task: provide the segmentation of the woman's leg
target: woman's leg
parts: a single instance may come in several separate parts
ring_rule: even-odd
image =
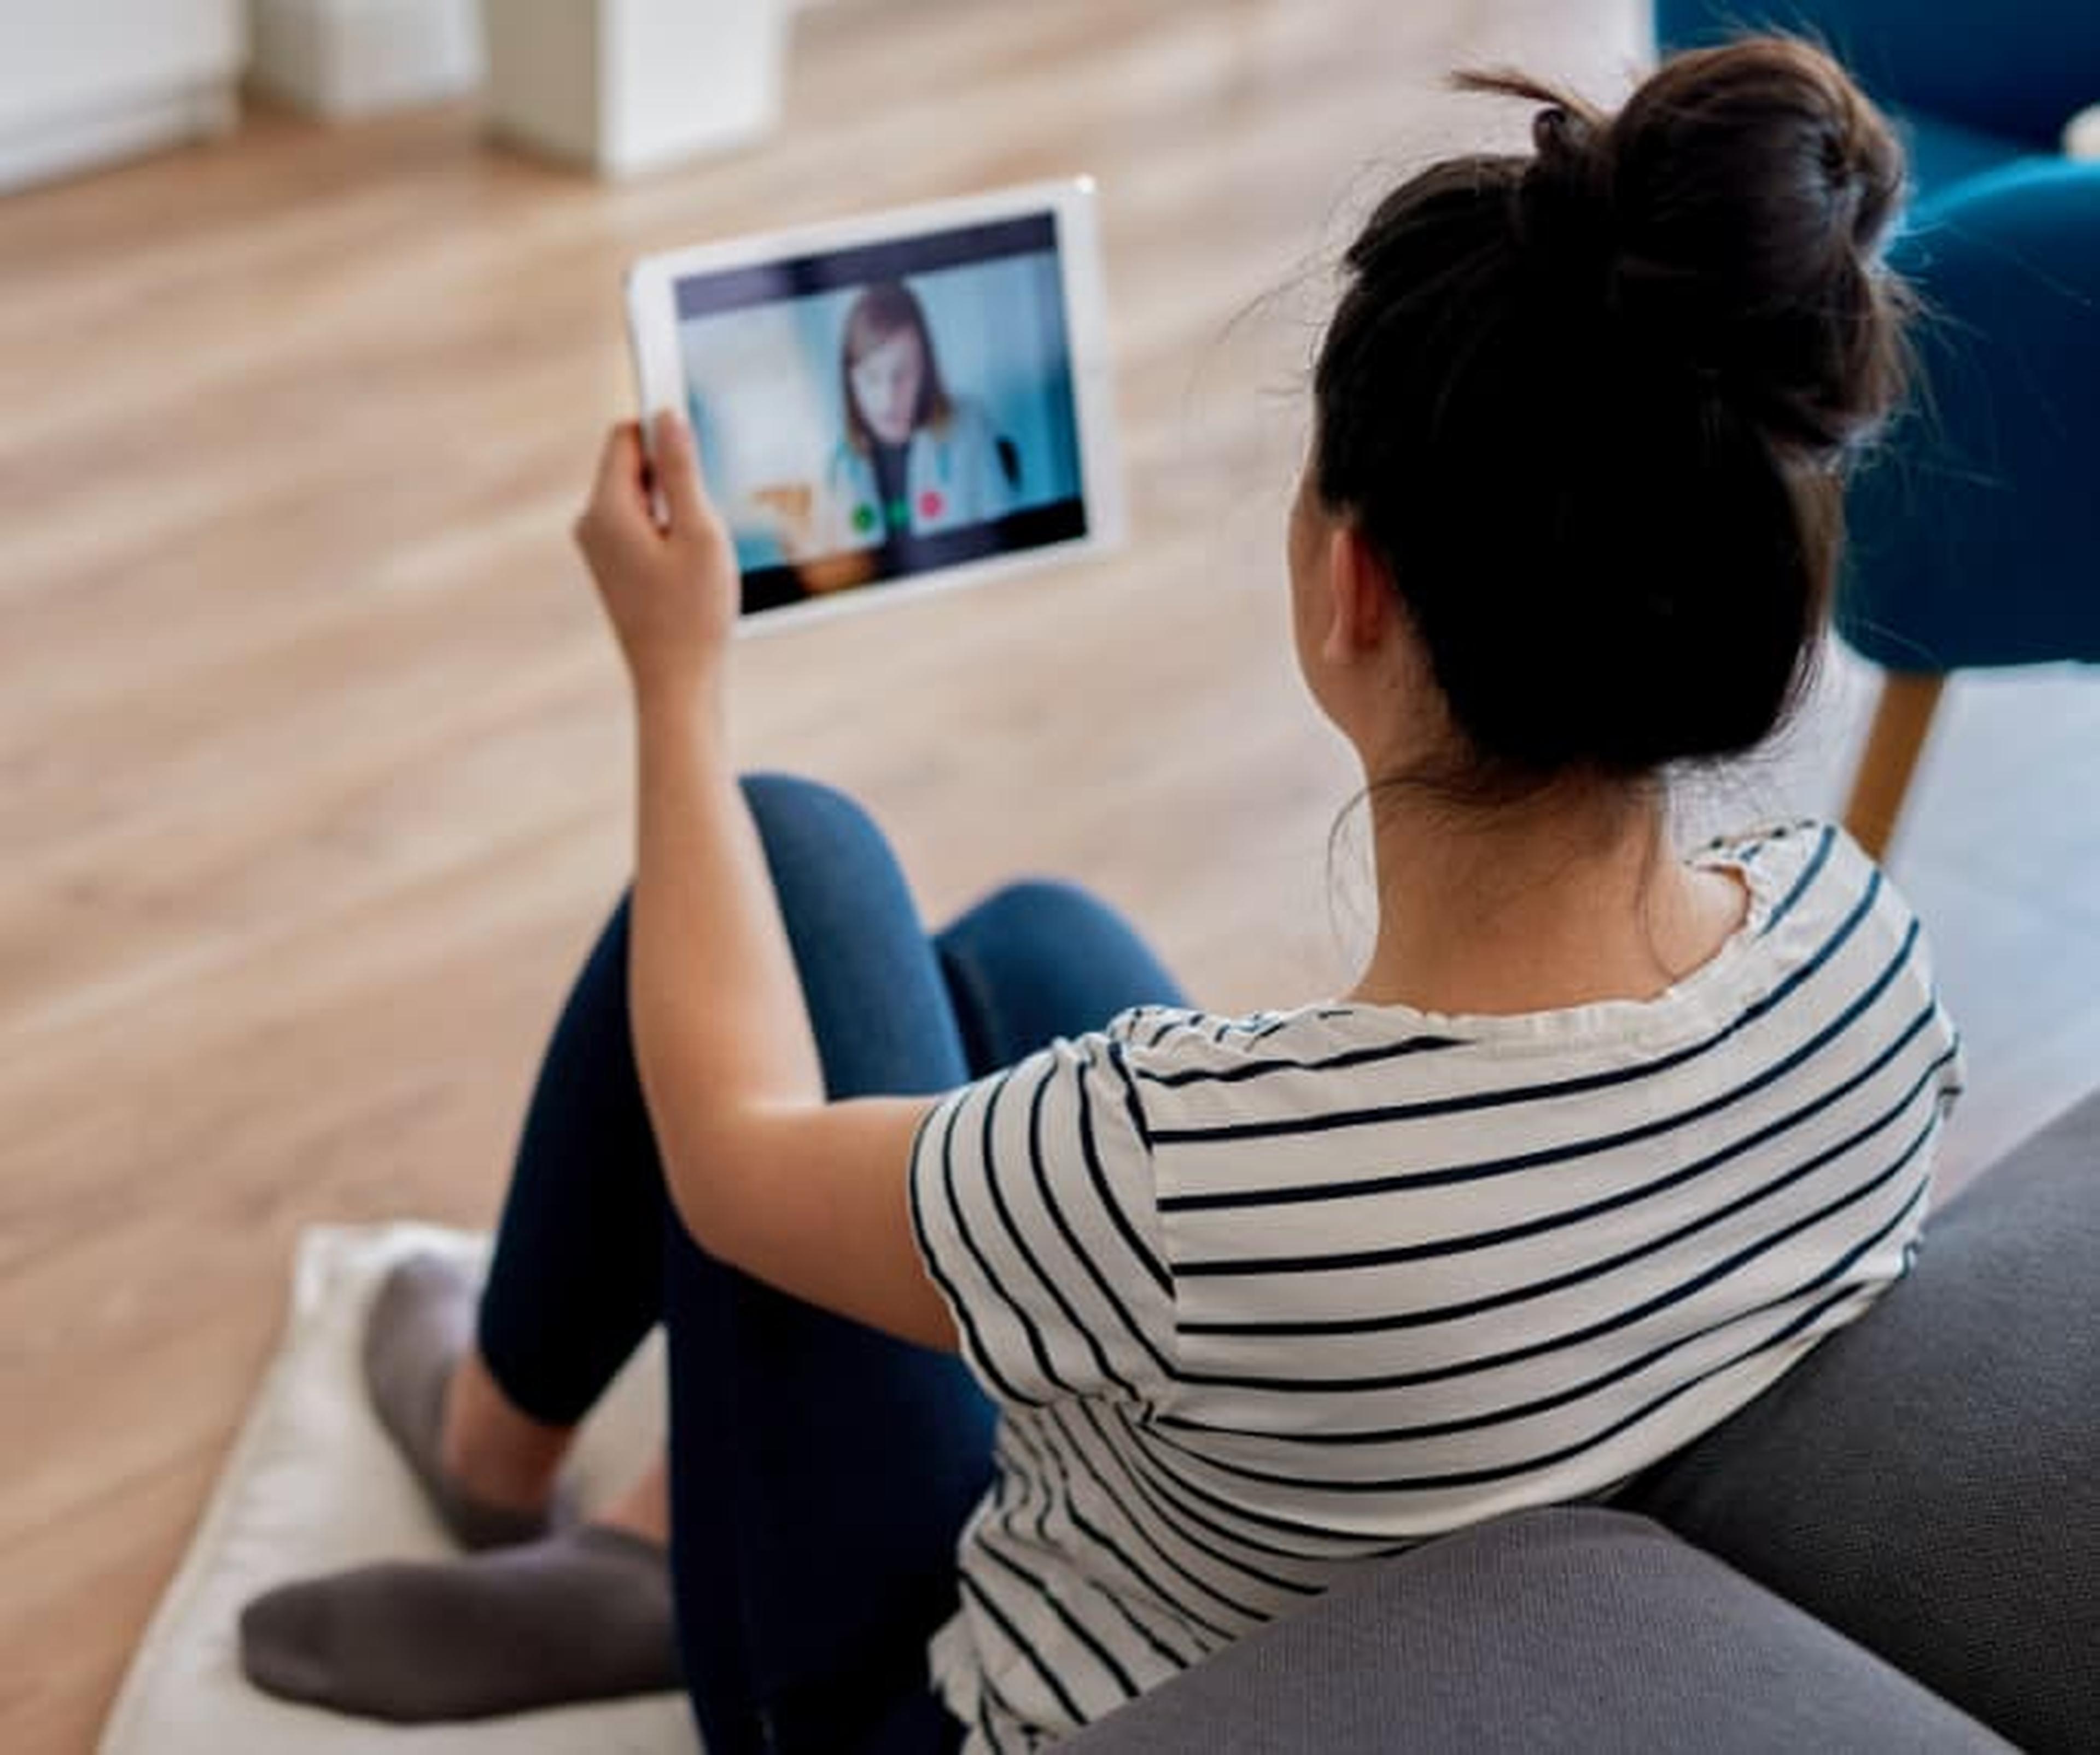
[[[628,909],[623,903],[597,941],[558,1020],[529,1109],[479,1313],[478,1338],[457,1369],[460,1287],[431,1284],[400,1315],[418,1353],[449,1371],[448,1454],[545,1460],[558,1449],[660,1312],[666,1322],[670,1378],[672,1575],[682,1665],[710,1755],[746,1750],[938,1747],[946,1722],[925,1709],[924,1642],[955,1605],[955,1540],[990,1479],[993,1411],[960,1360],[901,1343],[772,1291],[700,1251],[671,1211],[635,1066],[627,1000]],[[633,1553],[586,1529],[591,1551],[578,1557],[568,1536],[439,1566],[369,1568],[271,1593],[243,1617],[244,1660],[271,1691],[382,1717],[470,1716],[542,1702],[546,1665],[521,1676],[516,1639],[480,1640],[474,1629],[536,1625],[532,1603],[558,1601],[588,1563],[592,1588]],[[968,1074],[941,971],[889,849],[857,806],[802,782],[748,781],[832,1096],[938,1091],[963,1083]],[[620,1682],[638,1673],[625,1649],[595,1666]],[[632,1530],[638,1494],[610,1518]],[[486,1488],[486,1479],[446,1480],[437,1486]]]
[[[548,1427],[572,1427],[582,1419],[662,1312],[661,1240],[665,1206],[661,1173],[635,1061],[628,1003],[629,907],[624,898],[601,933],[574,984],[546,1048],[523,1125],[479,1310],[478,1350],[491,1378],[518,1411]]]
[[[955,1604],[954,1541],[988,1481],[992,1412],[959,1361],[893,1340],[772,1292],[700,1252],[670,1214],[633,1062],[625,999],[627,915],[623,906],[598,941],[558,1024],[529,1113],[481,1314],[479,1372],[497,1421],[558,1434],[580,1418],[662,1305],[670,1341],[675,1586],[686,1679],[710,1751],[938,1748],[953,1729],[925,1699],[924,1642]],[[958,1009],[979,1071],[1144,999],[1173,999],[1172,982],[1107,911],[1065,885],[1019,885],[981,905],[929,947],[888,847],[858,809],[838,795],[797,782],[748,782],[832,1096],[940,1091],[969,1076]],[[507,1589],[492,1563],[435,1581],[446,1590]]]
[[[848,801],[799,783],[760,777],[749,786],[796,950],[832,1096],[938,1091],[1012,1063],[1056,1038],[1096,1028],[1131,1004],[1186,1003],[1172,977],[1118,915],[1081,888],[1039,880],[1007,886],[959,917],[934,942],[951,1027],[918,950],[916,913],[880,835]],[[577,1423],[661,1313],[662,1184],[633,1059],[626,995],[627,909],[620,905],[589,956],[557,1024],[527,1113],[479,1316],[479,1351],[507,1399],[538,1422],[563,1428]],[[868,864],[840,862],[841,846]]]
[[[973,1077],[1011,1065],[1055,1038],[1099,1029],[1118,1012],[1139,1004],[1183,1005],[1187,1003],[1175,980],[1128,924],[1106,904],[1077,886],[1058,881],[1032,880],[1007,886],[961,915],[938,937],[936,946]]]
[[[955,1538],[990,1480],[993,1410],[959,1360],[909,1345],[789,1298],[712,1260],[674,1221],[664,1226],[665,1315],[670,1356],[673,1568],[686,1680],[710,1755],[754,1749],[849,1751],[871,1741],[925,1692],[924,1642],[955,1606]],[[942,976],[892,854],[872,822],[841,795],[807,783],[764,776],[747,782],[832,1096],[939,1092],[964,1082],[968,1073]]]
[[[1011,1063],[1057,1037],[1096,1028],[1131,1004],[1185,1003],[1174,979],[1118,915],[1077,886],[1046,880],[1011,884],[974,906],[940,933],[929,961],[907,888],[878,831],[848,800],[804,783],[762,775],[747,783],[796,954],[831,1096],[939,1091]],[[529,1105],[478,1320],[479,1352],[498,1387],[518,1410],[546,1427],[570,1428],[582,1418],[663,1311],[664,1186],[634,1060],[627,1001],[628,910],[623,901],[589,953],[558,1021]]]
[[[907,1751],[952,1741],[951,1726],[925,1701],[924,1643],[956,1607],[955,1539],[989,1482],[992,1411],[961,1365],[820,1312],[713,1264],[675,1224],[667,1228],[666,1316],[672,1355],[674,1563],[686,1674],[711,1755],[743,1749]],[[1175,984],[1125,925],[1099,902],[1065,884],[1017,884],[971,911],[929,947],[894,859],[873,824],[847,799],[805,783],[762,778],[748,783],[833,1096],[942,1091],[1140,1000],[1176,1001]]]

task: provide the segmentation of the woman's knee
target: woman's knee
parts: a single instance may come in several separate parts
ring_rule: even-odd
[[[1061,880],[1035,879],[1011,884],[979,902],[940,935],[937,946],[973,1068],[982,1071],[1015,1060],[1056,1037],[1102,1027],[1116,1012],[1140,1003],[1182,1003],[1180,988],[1131,925],[1107,903],[1079,885]]]
[[[761,772],[743,776],[739,783],[777,883],[784,872],[828,870],[853,872],[862,877],[895,872],[896,862],[885,836],[863,805],[846,793],[822,783],[783,774]]]
[[[1013,950],[1047,955],[1061,962],[1156,968],[1156,958],[1132,924],[1107,902],[1079,884],[1058,879],[1030,878],[1009,883],[991,893],[956,922],[949,934],[995,941]]]
[[[863,806],[845,792],[821,782],[786,773],[761,771],[740,775],[739,785],[762,835],[770,831],[805,831],[814,826],[829,832],[880,838],[880,831]]]
[[[1051,940],[1071,929],[1098,929],[1105,926],[1127,932],[1128,928],[1110,904],[1084,887],[1070,880],[1033,876],[1009,882],[989,894],[970,913],[995,925],[1040,934]]]

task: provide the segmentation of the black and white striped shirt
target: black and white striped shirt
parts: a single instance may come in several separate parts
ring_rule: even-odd
[[[955,1314],[967,1360],[1001,1406],[995,1480],[960,1542],[963,1608],[933,1643],[935,1681],[982,1752],[1053,1742],[1332,1584],[1353,1563],[1502,1511],[1599,1495],[1724,1418],[1873,1303],[1914,1254],[1938,1131],[1960,1080],[1957,1034],[1936,1001],[1916,919],[1883,875],[1839,830],[1803,822],[1714,844],[1698,859],[1741,870],[1753,896],[1747,920],[1715,958],[1661,996],[1515,1016],[1454,1016],[1340,1003],[1234,1021],[1145,1007],[949,1096],[929,1116],[913,1153],[910,1194],[921,1250]]]

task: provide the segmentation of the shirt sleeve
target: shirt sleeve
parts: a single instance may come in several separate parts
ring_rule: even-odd
[[[1121,1042],[1108,1034],[1059,1040],[1005,1071],[951,1093],[928,1115],[914,1144],[909,1178],[912,1219],[920,1251],[955,1321],[964,1360],[999,1401],[1029,1407],[1074,1396],[1152,1402],[1172,1372],[1173,1303],[1142,1111]]]

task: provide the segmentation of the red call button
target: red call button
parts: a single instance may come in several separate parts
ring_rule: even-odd
[[[919,512],[923,518],[929,519],[936,518],[941,516],[945,508],[945,500],[938,490],[928,489],[922,492],[919,500]]]

